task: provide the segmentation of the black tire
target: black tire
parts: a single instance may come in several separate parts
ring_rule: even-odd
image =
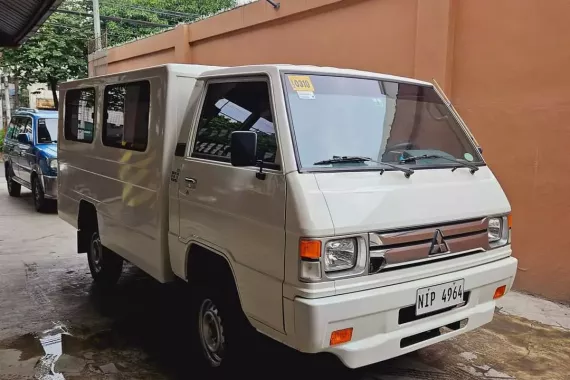
[[[7,164],[5,168],[5,177],[7,184],[9,195],[13,197],[19,197],[21,193],[21,185],[13,180],[13,174],[11,166]]]
[[[225,281],[218,276],[214,276],[211,280],[202,281],[192,284],[192,293],[190,309],[190,337],[192,362],[198,364],[199,369],[209,376],[225,378],[236,371],[247,366],[248,357],[255,360],[256,355],[252,351],[259,337],[257,333],[248,321],[242,310],[237,292],[232,278]],[[217,344],[221,347],[218,351],[212,350]],[[214,339],[205,338],[208,332],[212,332],[209,337]],[[210,348],[206,342],[210,340]]]
[[[34,175],[32,178],[32,190],[34,202],[34,206],[37,212],[43,212],[41,213],[50,212],[53,206],[54,202],[45,198],[45,194],[41,182],[38,177]]]
[[[96,230],[91,233],[91,236],[87,254],[90,271],[96,285],[104,289],[106,289],[114,287],[118,281],[121,275],[123,266],[123,259],[117,254],[103,246],[99,236],[99,232]]]

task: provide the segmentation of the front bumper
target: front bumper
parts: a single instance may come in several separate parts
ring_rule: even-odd
[[[301,351],[310,353],[329,352],[334,354],[348,367],[355,368],[396,357],[471,330],[490,322],[493,317],[495,306],[494,293],[497,288],[505,284],[510,291],[516,272],[517,262],[515,258],[509,257],[497,261],[463,270],[399,284],[363,291],[316,299],[295,298],[294,304],[295,326],[294,347]],[[403,323],[399,322],[400,309],[415,305],[417,289],[453,281],[460,279],[465,279],[465,291],[470,292],[466,305],[431,316]],[[329,344],[331,332],[347,328],[353,328],[352,341],[334,347]],[[452,325],[454,329],[441,334],[432,334],[443,327]]]
[[[57,176],[52,176],[42,175],[42,181],[44,192],[45,198],[48,199],[57,199]]]

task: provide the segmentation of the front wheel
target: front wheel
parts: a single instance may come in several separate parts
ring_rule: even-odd
[[[36,175],[32,179],[32,190],[34,201],[34,206],[37,212],[47,212],[52,204],[49,200],[45,198],[45,194],[42,186],[41,181]]]
[[[254,348],[257,335],[242,311],[237,293],[231,286],[223,286],[224,281],[219,282],[207,281],[207,283],[197,284],[192,290],[193,295],[191,311],[191,340],[193,347],[193,355],[201,364],[202,369],[212,375],[219,376],[224,376],[246,364],[248,357],[255,356],[250,348]]]
[[[203,355],[210,367],[220,367],[225,358],[226,344],[226,332],[224,328],[224,322],[221,317],[219,309],[215,302],[209,298],[204,298],[201,303],[198,314],[198,333]]]
[[[99,234],[96,230],[91,236],[90,243],[87,255],[88,257],[88,262],[91,274],[96,284],[104,288],[109,288],[114,286],[120,278],[123,265],[123,259],[115,253],[102,245]]]

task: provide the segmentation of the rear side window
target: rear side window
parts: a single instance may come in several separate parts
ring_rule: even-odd
[[[277,147],[268,84],[264,79],[256,80],[216,83],[209,84],[201,113],[192,156],[220,161],[230,161],[229,145],[230,141],[230,134],[235,131],[254,131],[258,135],[257,158],[269,164],[268,167],[278,169],[278,165],[273,165],[276,161]]]
[[[16,139],[18,135],[21,121],[21,118],[15,116],[11,119],[10,123],[9,130],[7,134],[7,138],[10,139]]]
[[[64,134],[66,140],[76,141],[85,143],[89,143],[93,142],[94,130],[95,100],[95,90],[91,88],[89,89],[77,89],[67,91],[65,97],[65,111]]]
[[[138,151],[145,151],[148,143],[149,116],[150,102],[150,83],[146,81],[109,86],[105,88],[104,103],[103,144],[107,146]]]

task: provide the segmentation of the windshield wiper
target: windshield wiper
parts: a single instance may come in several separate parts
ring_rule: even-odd
[[[352,163],[373,162],[382,165],[387,166],[405,173],[405,177],[408,178],[414,173],[414,170],[397,165],[389,163],[376,161],[371,159],[367,157],[353,156],[333,156],[333,158],[331,159],[315,162],[314,165],[325,165],[339,163]],[[381,169],[380,172],[381,176],[384,173],[385,169]]]
[[[425,155],[412,156],[400,159],[399,161],[402,163],[406,163],[423,159],[428,159],[437,158],[447,160],[458,164],[462,166],[470,169],[470,173],[473,174],[480,169],[476,165],[472,164],[453,158],[447,157],[442,155],[430,154],[423,154]],[[452,169],[452,172],[458,169],[457,166]]]

